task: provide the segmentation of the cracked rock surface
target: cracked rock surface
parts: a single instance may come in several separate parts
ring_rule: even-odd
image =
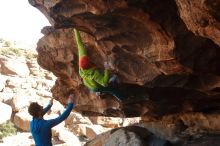
[[[56,82],[52,89],[53,96],[65,105],[66,96],[70,91],[75,93],[77,97],[77,103],[75,110],[86,115],[97,115],[123,117],[142,117],[145,128],[157,135],[164,135],[163,138],[172,142],[183,141],[191,137],[194,143],[183,143],[183,145],[192,146],[200,145],[199,140],[208,142],[213,140],[217,142],[216,135],[219,130],[218,121],[220,106],[220,17],[220,0],[168,0],[164,1],[158,0],[57,0],[29,0],[30,4],[40,10],[48,19],[51,25],[42,29],[44,36],[39,41],[37,46],[38,56],[38,62],[43,68],[52,72],[58,77]],[[111,64],[111,73],[117,74],[121,82],[118,87],[126,94],[127,99],[120,103],[113,96],[105,94],[99,97],[92,93],[83,85],[78,73],[78,60],[76,44],[72,32],[73,28],[80,30],[82,38],[89,55],[94,62],[100,69],[104,69],[104,62],[106,61]],[[168,135],[170,125],[174,125],[174,134]],[[162,126],[166,130],[157,132],[157,128]],[[153,128],[148,124],[153,123]]]

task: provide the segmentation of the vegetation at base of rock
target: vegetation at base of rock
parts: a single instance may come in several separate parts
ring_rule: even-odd
[[[26,51],[25,56],[27,59],[37,58],[37,54],[35,54],[31,51]]]
[[[80,141],[80,142],[84,142],[88,140],[88,139],[85,135],[82,135],[78,136],[78,137]]]
[[[3,55],[9,55],[18,56],[22,56],[23,52],[18,48],[14,48],[9,47],[5,48],[0,48],[0,54]]]
[[[35,53],[34,52],[34,51],[29,49],[28,51],[28,49],[16,47],[16,43],[14,41],[14,43],[10,41],[5,40],[1,38],[0,39],[0,55],[6,56],[9,55],[16,56],[18,57],[25,56],[26,60],[27,59],[37,58],[37,54]]]
[[[10,55],[19,57],[24,56],[25,56],[25,58],[29,59],[36,58],[37,56],[37,54],[33,53],[33,51],[21,49],[21,48],[3,47],[5,48],[0,48],[0,55],[4,55],[5,56]]]
[[[2,124],[0,124],[0,140],[5,137],[7,136],[14,135],[17,133],[17,129],[16,129],[14,124],[12,122],[8,121]]]

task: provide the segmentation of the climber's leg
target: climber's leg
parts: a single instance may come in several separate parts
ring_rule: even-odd
[[[96,92],[107,93],[113,95],[115,97],[120,101],[124,100],[125,99],[125,95],[121,92],[123,91],[121,91],[117,88],[114,86],[110,86],[110,85],[106,87],[102,87]]]

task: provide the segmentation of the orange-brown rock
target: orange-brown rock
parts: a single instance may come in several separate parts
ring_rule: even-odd
[[[135,116],[149,114],[155,114],[158,116],[168,113],[192,110],[198,110],[198,108],[191,99],[195,96],[202,99],[199,110],[203,110],[203,103],[209,98],[213,96],[218,101],[218,95],[219,79],[220,70],[218,69],[219,61],[219,47],[207,39],[196,36],[189,31],[181,20],[177,12],[182,4],[188,4],[180,0],[176,2],[170,0],[166,2],[162,1],[143,1],[139,2],[120,0],[122,1],[108,2],[103,0],[95,1],[75,1],[71,0],[65,1],[43,1],[30,0],[31,4],[39,9],[49,18],[52,25],[51,27],[46,27],[41,31],[46,35],[39,40],[37,49],[38,53],[38,62],[43,68],[53,72],[58,77],[56,83],[52,89],[53,94],[61,103],[65,104],[67,94],[71,92],[75,93],[77,97],[77,103],[76,110],[89,114],[109,115],[105,113],[111,113],[118,116]],[[84,87],[78,74],[78,67],[77,50],[72,33],[72,28],[76,28],[81,31],[83,40],[90,56],[100,69],[103,69],[103,62],[106,61],[110,63],[111,67],[111,72],[118,74],[121,81],[121,87],[130,99],[121,105],[111,97],[104,99],[96,96]],[[160,110],[172,103],[178,105],[166,110]],[[199,2],[191,1],[192,7]],[[179,101],[183,101],[184,105],[179,105]],[[169,103],[164,104],[164,100]],[[211,12],[214,13],[214,7]],[[113,110],[114,112],[108,112]],[[138,104],[133,103],[138,102]]]
[[[216,44],[220,46],[220,16],[219,12],[220,6],[220,1],[218,0],[177,0],[176,2],[180,13],[180,17],[182,18],[188,29],[194,33],[196,35],[197,35],[208,38],[214,41]]]
[[[190,129],[194,120],[201,120],[200,128],[208,133],[217,127],[216,123],[212,126],[206,123],[208,121],[213,121],[220,110],[220,95],[219,91],[220,83],[220,65],[219,2],[218,0],[168,0],[164,1],[158,0],[121,0],[115,1],[107,0],[59,0],[55,1],[33,0],[29,0],[30,3],[41,11],[50,21],[52,26],[48,26],[41,30],[44,35],[39,41],[37,46],[38,56],[38,62],[43,68],[53,72],[57,79],[56,83],[52,89],[53,96],[63,104],[66,104],[66,100],[69,93],[74,93],[76,97],[76,103],[75,110],[89,116],[142,117],[144,124],[161,120],[158,129],[166,127],[162,124],[171,122],[171,129],[166,131],[161,135],[165,135],[170,132],[170,137],[163,137],[172,142],[181,141],[181,136],[185,136],[182,140],[184,141],[191,134],[185,129]],[[72,33],[73,27],[81,31],[82,39],[90,57],[100,70],[104,69],[104,62],[109,62],[111,73],[117,74],[121,82],[118,87],[126,95],[127,99],[121,102],[117,101],[113,96],[105,94],[100,97],[89,91],[83,84],[78,73],[78,61],[76,44]],[[145,125],[147,129],[158,136],[157,128],[151,125],[152,131]],[[206,114],[211,114],[206,116],[209,120],[202,121],[203,116],[198,116],[197,113]],[[206,140],[210,142],[209,136],[204,134],[201,140]],[[179,136],[179,131],[187,133],[184,135]],[[163,118],[171,114],[171,118]],[[194,116],[187,116],[190,112]],[[196,134],[200,132],[195,130]]]

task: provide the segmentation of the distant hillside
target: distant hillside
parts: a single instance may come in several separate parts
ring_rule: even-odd
[[[20,40],[12,40],[8,39],[0,38],[0,47],[9,47],[8,45],[10,45],[10,47],[16,48],[21,48],[31,50],[35,50],[36,46],[36,44],[31,43]]]

